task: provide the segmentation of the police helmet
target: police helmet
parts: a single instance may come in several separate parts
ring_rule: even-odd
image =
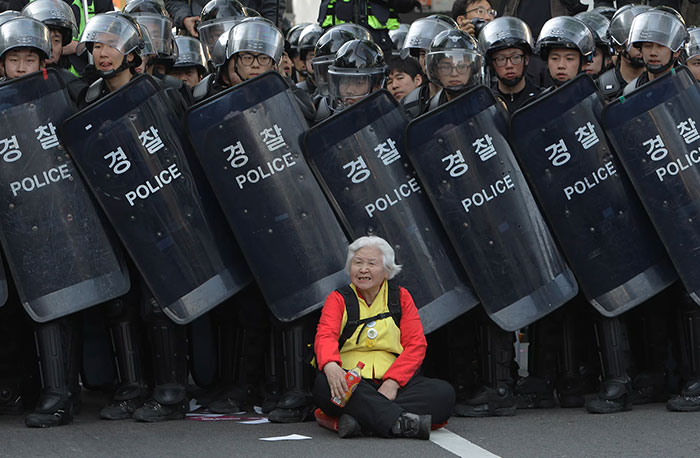
[[[602,15],[608,19],[610,21],[614,15],[615,15],[618,10],[617,9],[613,7],[603,6],[594,7],[591,11]]]
[[[633,5],[626,5],[617,10],[611,21],[608,31],[608,35],[613,46],[624,46],[627,42],[631,25],[634,18],[643,12],[650,10],[652,7],[645,5]]]
[[[647,42],[652,42],[667,47],[673,52],[680,50],[686,41],[688,34],[684,22],[677,16],[671,13],[666,10],[653,8],[638,15],[633,19],[630,29],[627,46],[641,47],[642,43]]]
[[[373,41],[372,36],[368,29],[360,25],[352,23],[341,23],[333,26],[327,29],[325,33],[326,33],[332,30],[342,30],[346,31],[350,33],[357,39],[363,39]],[[388,32],[391,34],[392,30]]]
[[[433,38],[441,32],[447,30],[453,30],[458,29],[457,23],[449,16],[439,14],[435,14],[427,17],[418,19],[412,23],[408,31],[401,49],[400,54],[403,59],[411,55],[417,58],[420,50],[428,51]]]
[[[383,87],[386,76],[386,66],[382,50],[377,44],[371,41],[362,39],[355,39],[343,44],[337,52],[334,60],[328,70],[328,89],[331,108],[335,110],[343,109],[368,94]]]
[[[519,48],[528,54],[532,54],[534,46],[534,40],[530,28],[525,22],[518,18],[514,17],[501,17],[493,20],[485,25],[479,35],[478,43],[480,52],[487,57],[493,52],[510,48]]]
[[[317,42],[323,33],[323,29],[319,25],[314,23],[307,26],[303,29],[299,37],[297,45],[297,50],[300,58],[305,59],[307,53],[314,50]]]
[[[685,46],[686,53],[686,57],[688,60],[696,56],[700,55],[700,27],[693,27],[688,29],[689,38]]]
[[[245,19],[235,26],[229,31],[228,40],[226,48],[226,59],[228,60],[234,55],[241,52],[253,52],[267,55],[273,60],[275,64],[278,64],[284,52],[284,39],[281,32],[274,25],[271,21],[263,18],[254,17]]]
[[[204,75],[207,71],[207,63],[203,47],[200,41],[192,37],[180,36],[176,36],[175,40],[177,51],[177,57],[172,67],[177,68],[190,67],[195,66],[200,73],[200,75]]]
[[[449,91],[461,91],[481,83],[483,79],[482,68],[482,55],[475,39],[469,34],[461,30],[447,30],[438,34],[433,40],[426,56],[426,70],[428,78],[432,83]],[[449,79],[454,76],[453,80]]]
[[[203,8],[200,15],[201,21],[197,28],[199,37],[207,51],[211,55],[214,46],[219,38],[223,35],[228,33],[233,26],[239,23],[247,17],[246,13],[242,4],[235,0],[210,0]]]
[[[593,11],[588,12],[583,12],[576,15],[574,17],[580,20],[587,25],[593,34],[597,46],[602,48],[609,52],[610,44],[608,33],[610,22],[611,21],[601,14]]]
[[[51,29],[54,28],[59,30],[62,36],[62,45],[65,46],[78,37],[78,29],[76,19],[72,9],[67,3],[62,0],[35,0],[25,6],[22,10],[21,14],[32,18],[42,22]]]
[[[131,64],[137,68],[141,63],[140,53],[144,47],[144,41],[140,26],[129,15],[116,11],[96,15],[88,21],[82,34],[76,51],[80,56],[86,49],[92,53],[93,43],[99,43],[107,45],[115,49],[124,56],[134,52],[135,57]],[[126,58],[123,65],[126,65]]]
[[[329,28],[319,39],[315,48],[315,56],[312,61],[314,77],[319,93],[324,96],[328,96],[328,69],[335,59],[336,52],[347,42],[357,39],[354,35],[345,29],[335,28]]]
[[[397,29],[389,30],[389,36],[392,41],[392,49],[396,51],[400,51],[405,41],[410,25],[401,23]]]
[[[582,63],[591,61],[595,50],[595,39],[589,27],[580,20],[576,18],[567,16],[558,16],[547,21],[542,28],[539,37],[535,46],[535,51],[542,59],[546,60],[550,51],[556,48],[563,48],[574,49],[580,52],[582,57]]]
[[[20,48],[30,48],[38,52],[43,59],[50,59],[52,52],[50,33],[48,27],[36,19],[20,16],[11,19],[3,23],[0,27],[0,59],[3,59],[8,50]]]

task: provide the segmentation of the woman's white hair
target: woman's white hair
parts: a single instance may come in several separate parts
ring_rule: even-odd
[[[387,275],[388,279],[392,279],[401,272],[402,266],[395,263],[395,253],[393,249],[386,240],[377,236],[364,236],[359,238],[349,245],[345,269],[348,274],[350,273],[350,268],[352,260],[358,250],[365,247],[374,246],[378,248],[381,251],[384,268]]]

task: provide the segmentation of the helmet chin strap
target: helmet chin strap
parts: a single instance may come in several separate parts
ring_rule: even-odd
[[[620,54],[625,58],[626,58],[632,67],[637,68],[644,68],[645,66],[643,59],[640,57],[631,57],[628,52],[627,49]]]
[[[110,79],[115,77],[123,71],[130,68],[130,64],[127,62],[126,55],[118,68],[107,71],[98,70],[98,74],[104,79]]]
[[[497,79],[506,86],[509,87],[514,87],[520,83],[524,77],[524,71],[523,74],[515,78],[509,79],[503,78],[497,75]]]
[[[673,64],[675,59],[672,55],[669,60],[666,64],[662,65],[652,65],[646,64],[646,67],[647,71],[655,75],[661,74],[662,73],[669,69]]]

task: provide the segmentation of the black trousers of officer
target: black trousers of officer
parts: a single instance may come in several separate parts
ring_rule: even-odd
[[[392,401],[377,391],[381,384],[375,381],[363,379],[360,383],[345,407],[341,408],[331,402],[331,392],[326,376],[323,372],[318,371],[313,390],[313,396],[317,406],[328,415],[338,417],[345,413],[354,417],[360,424],[364,430],[369,430],[385,437],[390,437],[392,427],[401,413],[406,412],[422,415],[432,415],[432,424],[441,424],[448,420],[453,411],[455,400],[455,392],[451,385],[443,380],[427,378],[419,375],[414,375],[405,386],[399,389],[396,398]]]

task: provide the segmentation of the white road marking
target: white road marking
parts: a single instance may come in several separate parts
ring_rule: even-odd
[[[431,432],[430,441],[449,451],[461,457],[476,458],[499,458],[498,456],[478,446],[464,438],[444,428],[442,428]]]

